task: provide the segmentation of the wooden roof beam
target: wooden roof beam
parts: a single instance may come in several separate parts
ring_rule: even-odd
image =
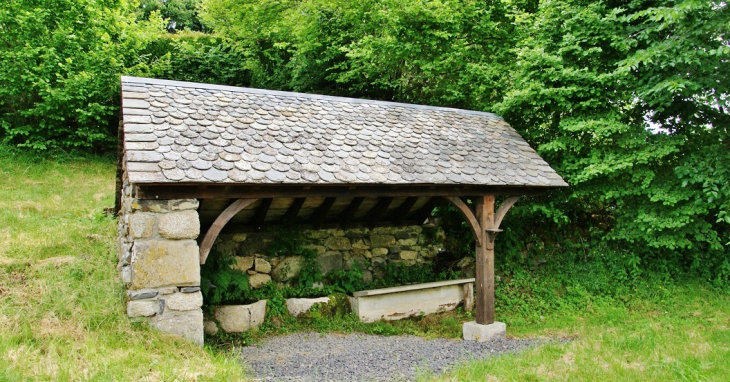
[[[326,217],[333,205],[336,199],[335,197],[327,197],[323,202],[315,211],[312,216],[311,220],[311,224],[317,229],[324,221]]]
[[[351,202],[340,215],[339,220],[341,226],[345,226],[352,222],[358,210],[363,202],[365,198],[363,197],[355,197]]]
[[[262,229],[267,214],[273,201],[273,198],[266,198],[261,200],[261,204],[258,207],[255,213],[252,223],[255,229],[258,231]]]
[[[391,219],[395,225],[399,225],[406,218],[417,201],[419,197],[407,197],[404,201],[399,207],[395,209],[391,215]]]
[[[290,226],[295,222],[298,215],[306,199],[307,198],[295,198],[285,214],[282,219],[282,222],[286,225]]]
[[[378,201],[375,206],[372,207],[370,211],[366,214],[365,219],[366,224],[372,227],[380,220],[387,210],[393,199],[392,197],[382,197],[377,199]]]

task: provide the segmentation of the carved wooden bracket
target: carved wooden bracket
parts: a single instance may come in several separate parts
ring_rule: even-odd
[[[482,232],[486,231],[487,241],[492,243],[493,249],[494,238],[498,232],[502,232],[499,228],[503,219],[511,207],[519,200],[520,196],[513,196],[505,200],[499,207],[492,220],[486,216],[482,220],[483,222],[478,220],[476,215],[462,199],[458,197],[445,197],[448,201],[460,210],[467,220],[472,230],[478,246],[482,245]]]
[[[204,264],[216,239],[223,228],[236,214],[246,207],[260,199],[238,199],[228,207],[218,216],[205,235],[200,245],[200,265]]]

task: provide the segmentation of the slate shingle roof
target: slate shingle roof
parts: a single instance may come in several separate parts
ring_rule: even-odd
[[[122,98],[126,170],[131,183],[343,184],[456,184],[553,187],[567,185],[503,119],[488,113],[446,108],[203,84],[130,77],[122,77]]]

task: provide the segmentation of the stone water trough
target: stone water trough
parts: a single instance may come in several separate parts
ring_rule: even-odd
[[[363,322],[372,322],[382,320],[392,321],[410,317],[447,311],[454,309],[463,301],[466,310],[472,310],[473,304],[474,278],[417,284],[355,292],[350,299],[351,309]]]

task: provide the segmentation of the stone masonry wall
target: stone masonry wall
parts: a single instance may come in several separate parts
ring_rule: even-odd
[[[147,320],[151,326],[161,331],[181,336],[203,346],[203,329],[202,296],[200,289],[199,249],[196,239],[200,233],[200,225],[197,211],[198,201],[194,199],[176,200],[138,200],[131,197],[129,187],[126,183],[123,188],[122,208],[119,220],[119,230],[120,238],[118,252],[119,268],[128,290],[127,313],[130,318]]]
[[[398,263],[410,265],[432,262],[442,247],[444,238],[443,230],[438,227],[406,226],[402,227],[390,227],[308,230],[302,231],[303,247],[313,249],[318,254],[317,261],[323,274],[334,270],[349,269],[357,262],[362,265],[368,264],[363,269],[363,278],[368,281],[382,277],[380,268],[387,263]],[[236,256],[236,262],[233,267],[249,274],[250,287],[257,288],[272,280],[283,283],[295,278],[305,263],[302,257],[294,256],[268,256],[268,245],[278,237],[278,233],[238,233],[220,235],[216,241],[213,250],[228,256]]]

